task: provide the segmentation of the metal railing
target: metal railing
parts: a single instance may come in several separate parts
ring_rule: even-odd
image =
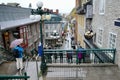
[[[115,55],[116,49],[89,49],[75,50],[68,50],[54,49],[46,49],[44,50],[44,54],[46,62],[47,63],[74,63],[78,64],[79,63],[78,56],[78,52],[81,52],[82,54],[81,64],[82,63],[114,63],[115,59]]]
[[[22,79],[23,80],[29,80],[27,79],[31,77],[26,75],[28,74],[27,73],[23,73],[25,74],[21,76],[11,75],[0,75],[0,80],[17,80],[15,79],[20,80]]]
[[[82,54],[81,62],[79,63],[112,63],[114,64],[115,59],[115,55],[116,49],[84,49],[74,50],[70,50],[54,49],[44,49],[44,54],[45,60],[47,64],[56,63],[60,63],[65,64],[63,63],[77,64],[75,65],[79,64],[78,53],[81,52]],[[0,80],[14,80],[18,79],[16,80],[22,80],[20,79],[24,80],[28,80],[27,79],[31,77],[29,76],[27,76],[26,72],[24,75],[18,75],[20,76],[12,75],[0,75]],[[31,52],[34,56],[34,54],[36,55],[37,53],[35,49],[34,48]],[[66,69],[68,69],[67,67]]]
[[[101,64],[99,63],[109,63],[114,66],[115,56],[116,49],[87,49],[71,50],[55,49],[44,49],[44,53],[45,61],[47,64],[47,72],[46,72],[47,74],[43,76],[47,79],[45,80],[54,80],[58,79],[63,80],[71,80],[71,79],[73,80],[80,79],[82,80],[85,76],[87,71],[85,71],[83,67],[80,66],[86,66],[83,64],[83,65],[80,63],[94,63],[98,66],[100,64],[101,67]],[[82,54],[81,62],[79,63],[82,65],[79,65],[78,53],[81,52]],[[33,56],[38,54],[37,53],[37,52],[34,48],[32,51],[31,49],[31,53]],[[40,66],[36,65],[36,69],[37,68]],[[90,64],[85,65],[87,66]],[[92,66],[94,65],[89,65]]]

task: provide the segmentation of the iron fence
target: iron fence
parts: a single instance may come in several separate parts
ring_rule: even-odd
[[[27,79],[31,77],[26,75],[28,74],[27,73],[23,73],[25,74],[21,76],[20,74],[19,76],[13,75],[0,75],[0,80],[29,80]]]
[[[87,49],[73,50],[68,50],[54,49],[45,49],[44,52],[44,56],[47,64],[48,63],[77,63],[75,64],[84,63],[114,63],[115,59],[115,53],[116,49]],[[81,61],[79,61],[79,59],[78,55],[80,51],[82,54]]]

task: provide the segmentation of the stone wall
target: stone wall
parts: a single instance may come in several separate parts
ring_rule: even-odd
[[[95,8],[94,6],[94,12],[92,24],[93,27],[93,31],[96,32],[96,36],[98,33],[97,34],[98,29],[102,29],[103,31],[103,39],[101,48],[109,48],[108,45],[109,37],[109,33],[111,32],[117,35],[116,42],[116,48],[117,50],[115,62],[119,65],[120,65],[119,61],[120,62],[119,56],[120,58],[120,53],[119,49],[120,51],[120,45],[119,47],[120,41],[119,43],[120,39],[120,34],[119,36],[120,32],[120,27],[114,25],[114,20],[120,17],[120,5],[119,7],[120,1],[118,0],[113,1],[115,0],[105,0],[105,11],[104,15],[100,15],[99,12],[99,5],[100,1],[99,3],[100,0],[96,0],[94,4]],[[95,43],[97,44],[96,41]]]

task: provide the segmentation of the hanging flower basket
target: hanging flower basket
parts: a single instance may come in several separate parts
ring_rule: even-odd
[[[91,31],[87,31],[84,35],[85,38],[89,40],[90,38],[91,40],[93,36],[93,32]]]

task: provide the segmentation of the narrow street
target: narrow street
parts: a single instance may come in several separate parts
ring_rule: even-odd
[[[96,64],[97,65],[93,64],[79,64],[81,65],[71,64],[67,63],[66,59],[65,57],[63,61],[64,63],[52,63],[50,67],[48,64],[49,67],[48,68],[47,77],[46,75],[46,80],[102,80],[100,79],[105,80],[120,80],[119,73],[120,75],[120,71],[117,66],[117,65],[108,64],[104,65]],[[0,72],[1,74],[16,75],[22,75],[24,71],[26,71],[28,76],[29,76],[31,77],[27,80],[42,80],[42,77],[37,78],[39,77],[37,76],[40,76],[40,66],[41,62],[39,60],[38,62],[34,61],[33,62],[31,61],[27,61],[29,62],[24,62],[25,68],[23,72],[17,72],[16,70],[16,66],[15,62],[7,63],[4,64],[0,66]],[[62,47],[60,48],[62,49],[66,49],[70,50],[71,48],[71,35],[69,25],[68,27],[68,31],[70,32],[66,33],[69,35],[66,36],[66,40],[64,42]],[[57,66],[61,66],[61,67],[55,67],[57,65]],[[73,58],[73,62],[75,61]],[[59,62],[59,58],[58,61]],[[64,65],[62,66],[60,65]],[[51,66],[55,66],[53,67]]]
[[[63,47],[62,45],[61,49],[71,50],[72,49],[71,44],[71,32],[69,31],[71,31],[69,26],[69,22],[67,28],[68,33],[67,31],[66,35],[65,40],[63,43]]]

